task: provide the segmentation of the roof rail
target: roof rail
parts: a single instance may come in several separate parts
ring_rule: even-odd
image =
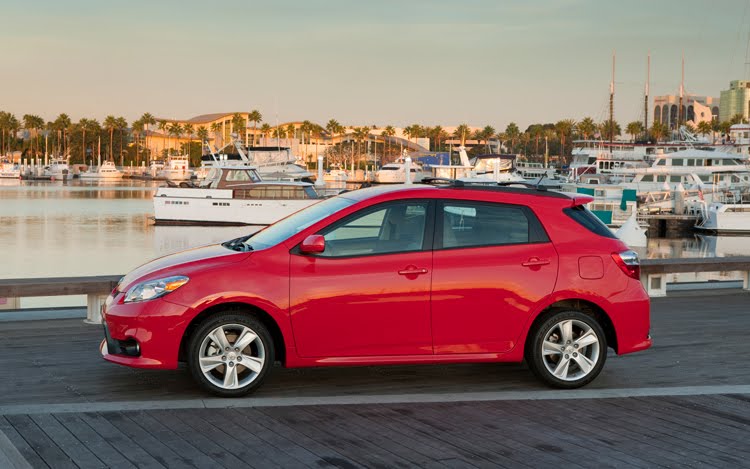
[[[516,186],[522,186],[528,189],[532,189],[543,192],[548,191],[547,187],[540,185],[543,177],[540,177],[535,183],[525,182],[517,182],[511,181],[491,183],[476,181],[465,181],[457,179],[434,177],[427,178],[423,178],[420,183],[434,185],[446,185],[452,187],[480,186],[485,187],[490,187],[497,186],[501,187]]]
[[[455,187],[463,187],[465,184],[465,182],[460,180],[448,178],[436,177],[430,177],[426,178],[423,178],[420,182],[424,184],[436,185],[440,184],[449,185]]]

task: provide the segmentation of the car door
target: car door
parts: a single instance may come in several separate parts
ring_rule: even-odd
[[[429,201],[385,202],[357,212],[319,232],[325,239],[325,252],[313,255],[304,255],[292,250],[290,265],[290,309],[297,352],[301,357],[349,357],[358,356],[431,354],[430,301],[432,227]]]
[[[449,200],[440,202],[436,209],[436,236],[433,260],[432,313],[434,349],[435,354],[505,352],[514,347],[523,326],[537,302],[553,291],[557,276],[557,254],[536,216],[528,207],[494,203]]]

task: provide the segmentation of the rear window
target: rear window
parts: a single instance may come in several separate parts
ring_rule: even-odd
[[[601,236],[612,238],[616,238],[613,232],[595,215],[583,205],[563,209],[563,212],[578,223],[590,231]]]

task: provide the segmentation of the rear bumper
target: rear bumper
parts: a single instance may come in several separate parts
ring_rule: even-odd
[[[617,353],[620,355],[632,353],[647,349],[652,346],[652,339],[650,333],[650,299],[639,281],[630,279],[631,283],[626,290],[612,299],[612,307],[608,312],[617,336]]]

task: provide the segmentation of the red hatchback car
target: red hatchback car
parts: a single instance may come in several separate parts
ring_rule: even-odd
[[[241,396],[259,387],[276,360],[287,367],[525,361],[538,378],[555,387],[576,388],[591,382],[602,370],[609,346],[622,355],[651,347],[649,299],[639,280],[639,257],[618,239],[585,206],[592,197],[529,188],[473,185],[454,181],[448,184],[418,184],[361,189],[322,201],[252,235],[220,244],[188,250],[152,261],[125,275],[108,299],[102,313],[105,333],[101,348],[105,360],[133,367],[173,369],[184,360],[196,381],[206,389],[221,396]]]

